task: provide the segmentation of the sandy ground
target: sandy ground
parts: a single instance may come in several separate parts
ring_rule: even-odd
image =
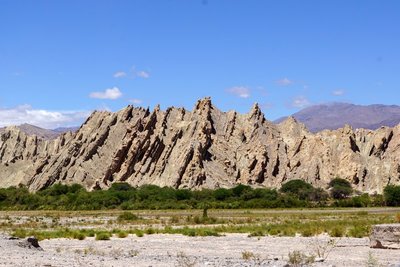
[[[44,240],[40,242],[43,251],[16,246],[19,240],[10,240],[5,236],[0,236],[0,266],[136,266],[285,266],[288,261],[288,253],[297,250],[309,255],[317,253],[317,247],[325,248],[329,237],[324,236],[316,237],[272,237],[250,238],[243,234],[230,234],[220,237],[190,237],[179,235],[146,235],[142,237],[130,236],[123,239],[113,238],[109,241],[96,241],[92,238],[88,238],[82,241],[77,240],[61,239]],[[335,240],[336,244],[324,262],[311,264],[314,266],[368,266],[368,261],[375,266],[400,266],[400,250],[383,250],[369,249],[369,238],[341,238]],[[250,259],[243,259],[243,252],[248,255]]]

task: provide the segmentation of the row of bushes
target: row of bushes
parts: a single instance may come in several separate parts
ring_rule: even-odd
[[[329,185],[329,192],[321,188],[315,188],[311,185],[301,180],[293,180],[286,183],[278,190],[265,188],[254,188],[244,185],[239,185],[230,189],[223,188],[212,190],[207,189],[192,191],[185,189],[175,189],[168,187],[160,187],[153,185],[147,185],[137,188],[132,187],[126,183],[114,183],[108,190],[86,191],[80,184],[66,185],[56,184],[48,188],[32,194],[24,187],[12,187],[5,189],[0,189],[0,209],[12,209],[33,210],[37,209],[54,210],[84,210],[117,209],[131,210],[140,209],[197,209],[206,207],[235,209],[240,208],[288,208],[311,207],[323,207],[330,206],[345,207],[392,206],[400,205],[400,186],[386,186],[384,195],[370,196],[366,194],[350,197],[353,191],[349,182],[338,178],[331,181]]]

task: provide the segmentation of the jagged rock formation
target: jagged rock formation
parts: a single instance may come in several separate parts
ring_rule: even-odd
[[[0,145],[0,185],[4,187],[13,185],[24,184],[32,190],[38,190],[59,182],[64,183],[80,183],[89,189],[100,188],[108,188],[113,182],[127,182],[135,186],[150,184],[194,189],[205,188],[231,187],[240,183],[255,186],[278,187],[289,179],[303,179],[317,186],[325,186],[333,178],[337,176],[347,179],[360,191],[379,192],[389,183],[400,184],[400,125],[393,128],[381,128],[375,131],[359,129],[354,131],[348,126],[338,130],[320,132],[316,134],[311,133],[293,118],[289,118],[280,124],[276,125],[266,119],[256,103],[248,114],[239,114],[234,111],[222,112],[213,106],[209,97],[199,101],[191,112],[181,108],[169,108],[163,112],[158,106],[151,112],[145,109],[130,106],[116,113],[104,112],[94,112],[76,133],[67,133],[54,140],[42,140],[34,136],[28,136],[15,127],[9,127],[1,134]]]

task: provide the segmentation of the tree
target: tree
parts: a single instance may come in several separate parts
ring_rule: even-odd
[[[239,197],[245,192],[247,191],[251,191],[252,189],[251,187],[247,185],[240,184],[235,187],[231,189],[233,193],[234,196]]]
[[[387,206],[400,206],[400,186],[389,185],[384,188],[384,198]]]
[[[230,197],[231,195],[231,191],[227,189],[223,188],[219,188],[214,191],[214,198],[217,200],[222,201]]]
[[[332,198],[337,199],[343,199],[347,198],[352,194],[353,190],[351,185],[350,182],[344,179],[338,177],[330,181],[329,186]]]
[[[289,181],[281,186],[280,191],[284,193],[293,195],[297,197],[302,200],[308,199],[314,190],[314,187],[310,184],[304,181],[299,179]]]
[[[134,188],[132,186],[125,182],[116,182],[118,183],[113,183],[109,189],[111,191],[127,191],[134,190]]]

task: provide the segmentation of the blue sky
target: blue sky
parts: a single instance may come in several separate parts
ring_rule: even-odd
[[[259,103],[268,119],[272,120],[291,114],[308,105],[330,102],[349,102],[359,104],[399,104],[400,50],[400,1],[317,1],[215,0],[45,1],[0,0],[0,126],[26,122],[49,128],[79,124],[94,109],[105,109],[116,111],[131,103],[152,108],[159,103],[163,109],[169,106],[183,106],[191,110],[198,98],[211,96],[215,105],[224,111],[234,109],[245,114],[255,101]]]

